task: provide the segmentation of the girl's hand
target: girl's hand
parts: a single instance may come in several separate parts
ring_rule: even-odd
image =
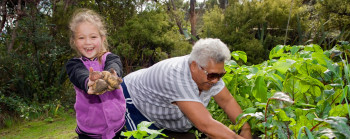
[[[117,73],[116,72],[112,67],[109,71],[110,71],[111,75],[118,77]]]
[[[92,88],[92,86],[95,82],[94,77],[92,75],[93,69],[91,66],[89,69],[89,78],[88,85],[88,89],[87,93],[89,94],[93,94],[94,92]]]
[[[93,69],[91,66],[89,69],[89,74],[88,89],[87,93],[89,94],[93,94],[98,95],[105,93],[108,87],[108,85],[103,79],[102,81],[103,76],[100,72],[96,71],[98,72],[93,71]]]
[[[118,76],[115,70],[114,69],[110,69],[108,73],[107,71],[105,72],[101,72],[103,73],[107,73],[103,75],[105,76],[104,80],[109,84],[108,89],[110,91],[117,89],[120,89],[120,85],[123,81],[122,78],[118,77]],[[108,74],[110,75],[105,75]],[[109,78],[106,78],[107,77]]]

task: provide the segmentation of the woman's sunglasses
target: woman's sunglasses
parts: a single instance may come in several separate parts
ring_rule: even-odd
[[[205,73],[207,76],[207,80],[212,81],[210,80],[218,79],[222,78],[226,73],[225,69],[224,72],[225,73],[208,73],[203,67],[199,66]]]

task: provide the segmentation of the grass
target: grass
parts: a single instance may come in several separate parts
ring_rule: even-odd
[[[44,139],[68,139],[77,138],[77,134],[75,133],[75,129],[76,125],[75,116],[73,115],[65,114],[67,115],[62,115],[59,117],[55,118],[50,122],[43,120],[37,120],[24,123],[20,125],[16,125],[6,129],[1,129],[0,132],[0,139],[17,139],[28,138],[39,139],[37,138]]]

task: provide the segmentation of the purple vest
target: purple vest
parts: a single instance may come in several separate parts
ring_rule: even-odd
[[[121,86],[120,88],[113,91],[108,91],[101,95],[90,95],[78,88],[74,87],[76,91],[76,101],[75,105],[76,115],[77,124],[80,129],[85,132],[95,134],[101,134],[103,139],[104,138],[110,139],[114,137],[116,132],[120,131],[123,127],[125,123],[126,102],[123,93]],[[105,65],[106,57],[109,53],[109,52],[103,55],[101,62],[101,65],[98,60],[90,61],[89,60],[85,61],[81,59],[87,69],[89,69],[89,67],[93,67],[94,71],[103,71]]]

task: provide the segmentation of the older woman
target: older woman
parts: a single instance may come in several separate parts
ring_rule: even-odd
[[[128,130],[136,130],[136,125],[142,121],[150,121],[154,122],[153,129],[165,129],[172,132],[181,134],[186,132],[194,126],[211,138],[251,138],[250,126],[245,124],[240,135],[237,134],[221,123],[213,119],[206,108],[212,96],[218,104],[225,112],[233,123],[237,116],[242,112],[241,108],[225,86],[224,82],[221,78],[226,72],[224,69],[224,62],[231,59],[230,52],[226,45],[218,39],[207,38],[199,40],[194,46],[190,55],[172,58],[161,61],[148,68],[139,70],[129,74],[124,79],[124,83],[122,83],[124,95],[126,97],[127,105],[126,123]]]

